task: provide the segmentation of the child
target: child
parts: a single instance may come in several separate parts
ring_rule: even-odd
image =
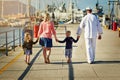
[[[72,43],[75,42],[76,43],[79,39],[79,38],[78,36],[76,41],[73,37],[69,36],[72,34],[70,33],[72,32],[68,31],[66,33],[66,38],[62,41],[58,40],[59,43],[63,43],[66,42],[65,52],[65,56],[67,59],[67,63],[70,63],[71,62],[72,54]]]
[[[24,41],[23,46],[22,46],[24,50],[24,54],[26,55],[26,59],[25,61],[29,66],[30,64],[30,56],[32,53],[32,48],[33,44],[37,43],[38,42],[38,38],[34,43],[31,37],[30,33],[26,32],[24,36]]]

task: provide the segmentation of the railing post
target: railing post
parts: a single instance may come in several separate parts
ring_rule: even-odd
[[[65,27],[65,33],[67,30],[66,25]]]
[[[7,36],[7,32],[5,33],[6,37],[6,56],[8,56],[8,45]]]
[[[15,28],[13,31],[13,49],[15,52]]]
[[[21,46],[21,29],[19,27],[19,46]]]

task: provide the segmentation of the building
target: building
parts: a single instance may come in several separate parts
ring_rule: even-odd
[[[2,0],[4,1],[1,0],[0,3],[0,17],[5,17],[12,16],[10,17],[15,16],[22,16],[27,14],[27,5],[23,3],[18,0]],[[35,13],[35,9],[32,5],[30,8],[30,15],[34,14]]]

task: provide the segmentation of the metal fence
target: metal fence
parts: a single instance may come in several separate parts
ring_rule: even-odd
[[[12,51],[13,49],[15,52],[15,48],[17,44],[20,46],[21,44],[21,28],[17,29],[15,29],[3,32],[0,33],[0,48],[4,48],[5,49],[5,53],[7,57],[8,55],[8,51],[9,47],[12,47]],[[17,42],[18,42],[19,43],[17,43]]]

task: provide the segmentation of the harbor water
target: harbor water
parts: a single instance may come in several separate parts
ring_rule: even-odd
[[[15,39],[17,39],[15,42],[16,47],[19,43],[19,38],[18,40],[19,36],[19,28],[20,30],[20,36],[22,32],[22,28],[8,27],[0,27],[0,47],[6,44],[6,33],[7,31],[7,39],[8,41],[7,42],[11,44],[8,44],[8,46],[12,46],[14,44],[9,42],[12,42],[13,41],[13,37],[15,34]],[[15,31],[14,32],[14,30],[15,30]]]

